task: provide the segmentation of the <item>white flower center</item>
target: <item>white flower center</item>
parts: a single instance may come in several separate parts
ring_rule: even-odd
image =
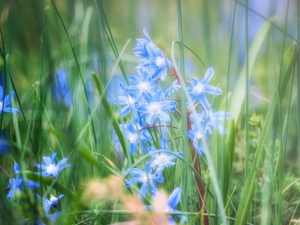
[[[151,103],[149,106],[149,111],[154,114],[157,114],[160,109],[160,107],[159,103]]]
[[[158,162],[160,165],[164,165],[167,161],[167,157],[168,158],[165,154],[161,154],[158,158]]]
[[[128,136],[129,143],[130,142],[131,143],[135,143],[138,139],[138,135],[136,134],[129,133],[131,134]]]
[[[201,140],[202,139],[204,135],[203,136],[202,132],[198,131],[196,134],[196,138],[197,140]]]
[[[134,105],[135,101],[134,99],[129,96],[127,99],[127,104],[131,106]]]
[[[199,94],[203,93],[204,89],[204,88],[203,84],[199,83],[197,85],[193,87],[193,91],[195,94]]]
[[[51,165],[47,166],[46,171],[48,174],[53,174],[57,172],[58,170],[58,169],[55,164],[49,164]]]
[[[164,58],[160,57],[157,57],[155,60],[155,62],[157,66],[157,67],[161,68],[165,67],[166,63]]]
[[[147,183],[148,182],[148,178],[147,174],[144,174],[144,175],[142,179],[143,183]]]
[[[148,82],[141,82],[138,86],[140,91],[143,92],[148,92],[150,90],[150,86]]]
[[[52,202],[57,200],[59,198],[54,197],[56,196],[51,195],[50,200]]]
[[[1,100],[0,102],[0,110],[2,110],[3,106],[3,102]]]

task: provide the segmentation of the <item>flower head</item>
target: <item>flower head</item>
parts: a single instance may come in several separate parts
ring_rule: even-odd
[[[176,109],[176,102],[175,100],[163,99],[163,94],[162,90],[160,90],[156,92],[154,96],[149,95],[145,94],[144,95],[148,103],[145,103],[138,106],[137,109],[141,114],[141,117],[145,117],[146,123],[150,125],[152,125],[156,122],[154,121],[159,118],[162,121],[169,121],[170,117],[166,111],[168,110],[175,111]]]
[[[151,156],[153,160],[150,164],[151,167],[157,167],[156,171],[161,173],[166,167],[173,166],[176,164],[173,160],[174,160],[179,156],[183,157],[183,154],[181,153],[176,154],[172,154],[165,152],[159,151],[162,150],[168,150],[167,140],[163,139],[162,138],[161,149],[157,150],[152,150],[152,152],[158,152],[156,153],[151,155]]]
[[[10,145],[5,134],[1,134],[0,137],[0,154],[5,154],[10,152]]]
[[[24,183],[24,181],[22,177],[21,179],[20,171],[20,167],[16,162],[14,165],[15,177],[9,180],[8,188],[10,189],[8,194],[7,195],[7,199],[10,199],[14,197],[16,193],[17,193],[23,190],[25,181]],[[39,184],[36,183],[32,181],[28,180],[26,180],[27,187],[30,189],[34,189],[39,187]]]
[[[138,133],[133,124],[132,121],[128,121],[127,124],[126,128],[124,133],[126,138],[129,142],[130,148],[130,152],[133,156],[135,154],[139,139],[139,137]]]
[[[201,140],[207,140],[207,135],[203,130],[203,129],[198,127],[194,125],[193,127],[192,125],[192,130],[189,130],[188,132],[188,136],[192,141],[194,147],[200,156],[202,156],[203,151],[204,153],[204,148],[201,142]]]
[[[149,94],[153,94],[156,89],[158,84],[158,80],[156,79],[152,79],[146,70],[145,70],[141,68],[140,67],[139,72],[141,76],[132,76],[130,77],[130,81],[131,85],[126,88],[130,94],[131,93],[134,96],[137,101],[139,101],[142,96],[143,98],[143,95],[144,93]]]
[[[164,179],[161,173],[156,173],[158,172],[153,173],[151,168],[150,163],[147,163],[144,169],[142,170],[138,168],[129,169],[125,171],[125,174],[129,174],[132,176],[126,183],[129,188],[132,184],[137,184],[141,183],[142,184],[140,188],[139,197],[140,198],[147,195],[147,194],[150,189],[151,194],[154,195],[157,191],[157,184],[155,183],[161,183],[165,180]]]
[[[141,63],[138,67],[139,68],[143,68],[149,71],[150,72],[151,70],[151,77],[160,79],[164,81],[167,75],[167,70],[172,67],[172,63],[171,62],[164,54],[152,41],[146,29],[143,29],[144,34],[146,37],[146,39],[137,39],[136,46],[133,51],[135,55],[142,58]]]
[[[9,94],[5,96],[5,99],[4,96],[4,91],[2,86],[0,84],[0,113],[4,112],[17,113],[20,111],[18,109],[9,107],[10,103],[11,103],[11,99],[14,97],[15,93],[13,90],[10,94]]]
[[[61,171],[65,168],[69,167],[71,165],[66,163],[68,159],[69,158],[64,158],[61,160],[56,164],[55,160],[56,156],[57,153],[53,153],[51,157],[47,156],[44,156],[43,158],[44,164],[40,164],[36,163],[35,166],[43,171],[37,174],[41,174],[43,176],[51,176],[54,178],[56,178],[60,171]]]
[[[135,113],[136,103],[137,105],[136,100],[133,93],[129,93],[123,85],[124,84],[120,83],[120,86],[123,91],[115,100],[115,104],[120,104],[118,105],[122,106],[120,113],[121,118],[122,117],[124,117],[127,115],[131,112]]]
[[[50,196],[50,200],[43,198],[38,195],[36,196],[43,201],[44,211],[47,215],[49,211],[51,207],[52,207],[56,208],[58,204],[58,201],[65,196],[62,194],[57,197],[56,197],[52,195]]]
[[[57,73],[54,79],[54,83],[52,89],[52,93],[54,101],[60,104],[61,103],[68,107],[70,107],[73,105],[72,94],[71,90],[69,86],[68,79],[68,75],[67,70],[63,69],[60,69]]]
[[[208,68],[203,79],[200,82],[197,78],[193,77],[191,79],[191,86],[187,87],[187,91],[192,99],[187,104],[189,108],[197,101],[201,104],[204,109],[204,110],[208,112],[210,108],[210,105],[204,93],[207,93],[213,95],[219,95],[222,93],[221,89],[208,84],[211,79],[212,79],[214,72],[213,68]]]
[[[180,212],[174,208],[178,207],[177,206],[180,200],[181,195],[182,191],[181,188],[178,187],[174,189],[174,190],[171,194],[168,199],[168,212]],[[177,215],[180,218],[186,222],[187,222],[187,218],[185,216]],[[174,220],[170,215],[169,220],[169,221],[171,224],[175,224]]]
[[[230,117],[230,113],[226,112],[211,112],[211,111],[208,113],[204,113],[204,112],[200,114],[191,114],[190,117],[191,121],[195,124],[191,126],[201,127],[203,128],[203,132],[206,134],[211,134],[212,132],[212,127],[218,128],[217,129],[220,134],[222,134],[226,133],[226,132],[223,127],[220,123],[219,121],[222,120],[231,118]]]

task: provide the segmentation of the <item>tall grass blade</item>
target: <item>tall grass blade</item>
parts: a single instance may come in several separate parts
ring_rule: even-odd
[[[107,99],[106,99],[104,90],[98,75],[97,74],[93,72],[92,75],[98,91],[100,96],[101,96],[101,102],[106,112],[119,139],[123,150],[125,155],[126,156],[128,161],[131,163],[133,159],[132,158],[128,149],[127,149],[125,140],[121,130],[115,117],[114,116],[113,112]]]
[[[275,108],[278,103],[282,100],[283,94],[287,87],[287,83],[291,77],[293,69],[295,65],[295,54],[293,54],[287,69],[282,80],[275,90],[265,121],[261,135],[251,168],[244,188],[242,194],[241,198],[236,217],[235,225],[245,224],[248,216],[250,207],[253,199],[256,187],[257,175],[261,164],[265,154],[266,143],[267,137],[272,128],[272,124],[274,117],[273,118]]]
[[[246,81],[246,64],[245,64],[242,69],[234,91],[230,100],[229,111],[231,115],[231,118],[237,121],[240,115],[241,110],[245,99],[245,89],[244,89]],[[266,38],[270,28],[270,23],[266,23],[261,29],[256,37],[253,42],[250,49],[249,54],[249,63],[248,61],[249,69],[249,79],[250,79],[257,57]]]
[[[221,183],[223,187],[222,188],[223,202],[224,206],[227,205],[227,198],[230,185],[231,181],[231,174],[233,162],[233,158],[235,145],[235,124],[233,119],[231,122],[231,124],[229,134],[227,140],[226,148],[225,157],[224,167],[222,171],[223,171],[223,176],[220,176],[224,179],[221,182]]]

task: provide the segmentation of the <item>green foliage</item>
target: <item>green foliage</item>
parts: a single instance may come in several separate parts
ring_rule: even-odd
[[[299,23],[294,13],[297,3],[290,1],[283,2],[284,10],[277,8],[275,0],[264,4],[275,15],[266,16],[247,1],[175,1],[140,1],[136,0],[48,1],[13,1],[5,0],[0,2],[0,84],[5,86],[5,93],[16,92],[12,106],[20,110],[19,114],[0,113],[0,149],[4,134],[10,146],[10,154],[0,154],[0,224],[31,224],[40,217],[45,224],[53,224],[44,212],[42,203],[36,197],[36,193],[47,198],[53,195],[65,194],[54,211],[62,211],[58,224],[111,224],[134,220],[140,205],[135,200],[140,184],[130,189],[126,188],[124,171],[146,163],[152,156],[150,152],[139,158],[132,157],[119,123],[129,120],[129,116],[122,118],[118,115],[119,107],[113,105],[108,92],[110,83],[116,74],[127,83],[129,75],[136,74],[135,66],[139,61],[132,53],[136,38],[142,37],[142,28],[146,27],[160,49],[171,58],[182,84],[181,93],[171,98],[179,98],[177,109],[182,113],[172,117],[168,153],[184,152],[184,156],[179,158],[176,167],[164,171],[165,183],[158,185],[169,195],[175,187],[180,186],[183,192],[177,209],[190,220],[187,224],[293,224],[299,221],[300,214],[299,147],[299,90],[295,74],[299,70],[298,41],[294,36],[295,24]],[[213,111],[230,111],[231,119],[222,123],[228,132],[222,136],[213,130],[211,138],[202,143],[208,154],[194,157],[187,133],[188,125],[186,103],[189,99],[186,89],[186,81],[191,76],[201,79],[208,66],[214,67],[215,73],[213,80],[224,92],[221,98],[211,97]],[[56,151],[59,158],[68,157],[71,165],[57,179],[40,176],[34,164]],[[72,108],[53,99],[52,85],[59,69],[66,69],[68,73],[68,83],[72,92]],[[41,188],[37,191],[26,188],[13,199],[7,200],[9,179],[15,176],[12,166],[15,162],[21,165],[21,176],[38,183]],[[247,8],[248,17],[255,15],[263,21],[259,31],[252,34],[252,21],[244,14]],[[165,131],[159,127],[152,127],[150,134],[155,138],[157,150],[160,146],[159,135]],[[91,192],[95,199],[85,199],[84,194],[91,188],[89,180],[102,179]],[[110,175],[121,177],[120,190],[108,185]],[[100,187],[111,189],[100,193]],[[170,84],[175,78],[166,78]],[[176,219],[177,224],[186,223]],[[144,203],[149,203],[152,199],[146,199]],[[86,87],[91,84],[92,92]],[[126,206],[126,200],[133,205]],[[200,193],[199,185],[205,194]]]

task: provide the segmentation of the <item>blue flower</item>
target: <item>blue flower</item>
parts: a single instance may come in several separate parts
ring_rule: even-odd
[[[130,145],[130,152],[133,156],[135,154],[139,139],[138,133],[135,128],[132,122],[133,121],[129,121],[128,120],[126,129],[124,131],[126,139],[129,141]]]
[[[191,121],[195,124],[193,126],[203,127],[204,133],[209,134],[213,133],[212,132],[212,127],[218,128],[217,129],[220,134],[224,134],[226,132],[223,127],[218,121],[231,118],[230,117],[230,113],[226,112],[211,112],[207,113],[204,112],[200,114],[191,114],[190,117]]]
[[[11,102],[11,100],[14,96],[15,92],[13,91],[12,90],[11,94],[6,95],[4,99],[4,91],[2,86],[0,84],[0,113],[5,112],[15,113],[19,113],[19,110],[18,109],[9,107],[9,106]]]
[[[150,72],[151,70],[152,78],[160,78],[163,82],[167,76],[167,72],[168,68],[172,68],[172,64],[171,62],[164,54],[152,41],[146,29],[144,27],[143,32],[147,39],[137,39],[136,46],[133,51],[135,55],[142,58],[140,66],[137,68],[141,67],[146,69]]]
[[[36,196],[43,201],[44,211],[47,215],[49,211],[51,207],[52,207],[56,208],[58,204],[58,201],[65,196],[62,194],[57,197],[56,197],[52,195],[50,196],[50,200],[43,198],[38,195]]]
[[[10,152],[10,145],[8,141],[7,140],[6,135],[2,134],[1,134],[0,139],[0,154],[5,154]]]
[[[188,136],[192,141],[193,145],[200,156],[202,156],[202,154],[204,151],[205,153],[204,148],[201,142],[202,139],[207,140],[207,135],[203,130],[202,128],[198,128],[197,126],[193,125],[191,130],[188,131]]]
[[[63,69],[60,69],[57,73],[54,79],[54,83],[52,89],[52,93],[54,101],[58,103],[58,104],[62,104],[61,103],[68,107],[70,107],[73,105],[72,94],[71,90],[69,86],[68,79],[68,75],[67,70]]]
[[[122,83],[120,83],[121,88],[123,91],[123,93],[117,97],[116,101],[115,99],[115,104],[122,106],[120,114],[121,117],[125,117],[127,115],[131,112],[135,113],[136,102],[135,97],[126,90]]]
[[[151,156],[153,160],[150,164],[150,165],[152,168],[157,167],[156,171],[160,173],[164,170],[164,168],[171,166],[174,166],[176,163],[172,160],[174,160],[179,156],[181,156],[182,158],[183,154],[181,153],[175,154],[165,153],[167,152],[162,152],[159,150],[168,150],[167,140],[163,139],[162,138],[161,149],[157,150],[152,150],[152,152],[154,152],[156,151],[157,153],[151,155]]]
[[[168,199],[168,204],[167,202],[168,207],[167,212],[173,213],[174,212],[178,213],[179,211],[175,209],[177,206],[180,200],[181,195],[182,191],[181,188],[177,187],[171,194]],[[180,218],[186,222],[187,222],[187,218],[186,217],[181,215],[176,215]],[[174,219],[170,216],[169,218],[169,222],[172,224],[176,224],[175,223]]]
[[[136,100],[139,101],[141,97],[142,97],[144,93],[149,94],[153,94],[157,87],[158,81],[157,79],[152,79],[146,71],[142,69],[139,69],[139,72],[141,76],[132,76],[130,77],[130,81],[131,85],[126,88],[130,94],[135,97]]]
[[[148,103],[141,104],[141,105],[137,107],[137,109],[141,114],[142,117],[145,117],[145,120],[147,124],[152,125],[154,124],[155,120],[159,118],[162,121],[169,121],[170,117],[166,111],[168,110],[175,111],[176,109],[176,100],[162,99],[163,95],[163,94],[162,90],[160,90],[156,92],[154,96],[148,95],[149,94],[144,94],[145,97]]]
[[[153,167],[157,166],[157,171],[161,172],[165,169],[164,168],[171,166],[174,166],[176,163],[172,161],[174,160],[178,157],[177,156],[173,154],[163,152],[159,152],[153,155],[152,154],[153,161],[151,163],[151,167]],[[182,154],[181,156],[183,156]]]
[[[124,78],[120,75],[113,75],[109,81],[108,80],[108,85],[106,91],[106,95],[108,100],[111,104],[115,104],[116,103],[115,99],[116,100],[115,96],[124,95],[124,91],[120,85],[120,84],[125,82]]]
[[[7,199],[9,199],[13,197],[14,197],[15,193],[21,191],[23,186],[23,180],[17,175],[16,177],[9,180],[8,188],[10,189],[8,194],[7,195]]]
[[[222,91],[221,89],[208,84],[208,82],[212,79],[214,72],[213,68],[208,68],[205,75],[203,80],[199,81],[197,78],[193,77],[191,79],[191,86],[187,87],[187,91],[191,97],[191,101],[188,101],[187,106],[189,109],[198,99],[198,101],[207,113],[209,111],[210,107],[210,105],[204,93],[207,93],[213,95],[219,95],[223,92]]]
[[[51,157],[47,156],[43,157],[44,164],[40,164],[36,163],[35,166],[43,171],[36,174],[40,174],[43,176],[51,176],[54,178],[56,178],[60,171],[61,171],[65,168],[69,167],[71,165],[66,163],[68,159],[69,158],[64,158],[61,160],[56,164],[55,160],[57,153],[53,153]]]
[[[146,39],[142,38],[138,38],[136,41],[136,45],[134,49],[133,48],[133,53],[137,56],[141,58],[147,58],[149,55],[149,50],[147,50],[151,48],[153,49],[157,49],[157,47],[152,41],[146,29],[144,27],[143,32],[146,37]]]
[[[126,182],[127,187],[129,187],[133,184],[137,184],[141,183],[142,184],[140,188],[139,197],[140,198],[146,196],[150,188],[150,190],[152,195],[154,195],[157,191],[157,184],[155,183],[161,183],[165,180],[164,179],[161,173],[153,173],[149,162],[148,162],[143,170],[136,168],[126,170],[125,173],[126,174],[130,173],[131,178]]]
[[[19,165],[15,163],[14,165],[15,177],[9,180],[8,188],[10,189],[8,194],[7,195],[7,199],[10,199],[14,197],[16,193],[22,191],[24,187],[24,181],[20,176],[20,167]],[[40,185],[32,181],[27,180],[26,185],[27,183],[28,188],[33,189],[40,187],[38,186]]]

